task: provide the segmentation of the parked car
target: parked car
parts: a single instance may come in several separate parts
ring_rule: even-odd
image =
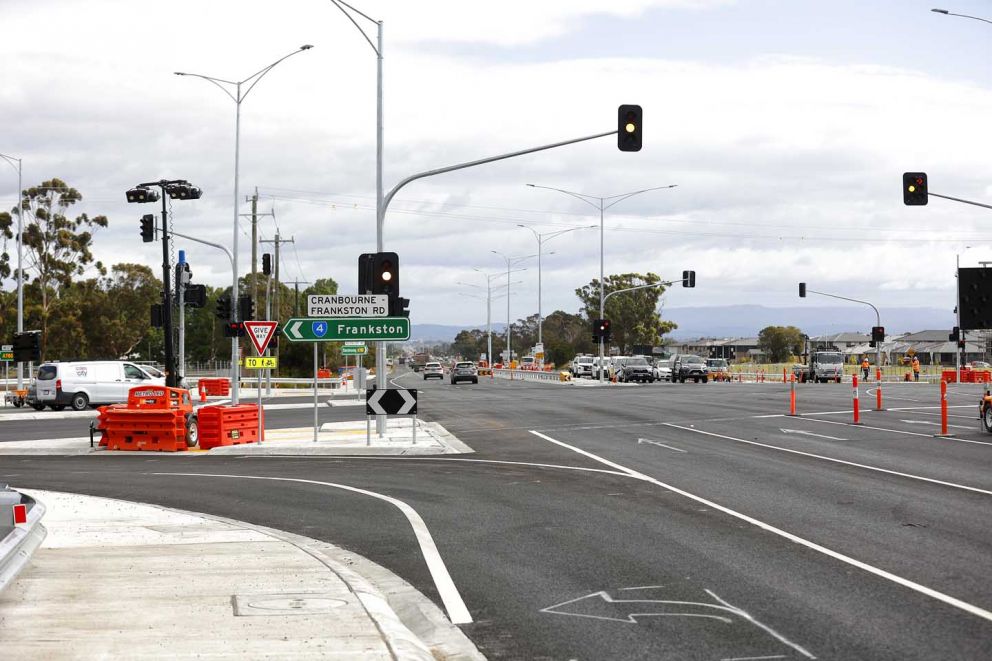
[[[474,363],[468,361],[456,362],[451,371],[450,383],[454,385],[461,381],[467,381],[478,384],[478,373],[477,368]]]
[[[165,377],[155,377],[134,363],[119,361],[88,361],[84,362],[58,362],[44,363],[39,366],[35,382],[37,409],[46,405],[55,410],[63,410],[67,405],[78,411],[84,410],[87,406],[127,402],[130,388],[139,385],[165,385]]]
[[[592,377],[593,373],[593,364],[594,360],[593,356],[583,355],[581,356],[576,356],[572,361],[570,370],[574,379],[585,376]]]
[[[423,379],[426,380],[429,378],[435,378],[443,380],[443,368],[440,362],[427,362],[423,368]]]
[[[671,381],[672,370],[671,366],[672,362],[672,358],[659,358],[654,360],[653,371],[655,380],[662,381]]]
[[[625,357],[618,361],[616,368],[617,381],[625,383],[634,381],[654,383],[655,377],[650,365],[645,357],[641,356],[636,356],[632,357]]]
[[[688,380],[692,380],[698,383],[700,382],[707,383],[709,379],[709,373],[705,361],[699,356],[688,354],[680,354],[675,357],[672,368],[672,374],[673,380],[678,380],[681,384]]]
[[[718,358],[711,358],[706,360],[706,365],[709,372],[709,378],[715,381],[731,381],[731,376],[728,363],[726,359]]]

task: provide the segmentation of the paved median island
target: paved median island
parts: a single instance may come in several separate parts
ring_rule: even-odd
[[[30,491],[49,508],[45,520],[50,534],[25,570],[0,595],[0,634],[4,658],[293,658],[429,659],[441,658],[481,658],[469,640],[425,597],[384,568],[329,544],[242,522],[124,501],[54,492]],[[396,611],[417,613],[417,618],[402,620]]]

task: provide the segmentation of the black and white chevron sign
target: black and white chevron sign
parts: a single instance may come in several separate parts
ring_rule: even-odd
[[[367,389],[366,415],[417,415],[417,389]]]

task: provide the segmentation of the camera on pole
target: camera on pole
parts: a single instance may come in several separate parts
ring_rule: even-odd
[[[158,191],[144,186],[138,186],[131,189],[126,192],[126,199],[128,203],[150,203],[158,201],[160,199],[160,195]]]

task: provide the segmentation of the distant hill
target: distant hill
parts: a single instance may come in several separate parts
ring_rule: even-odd
[[[754,337],[763,328],[770,325],[794,325],[810,335],[819,335],[846,331],[869,332],[876,322],[875,314],[869,307],[852,304],[843,306],[817,307],[812,306],[780,307],[768,307],[753,305],[665,308],[662,316],[677,323],[679,327],[672,335],[675,339],[689,339],[703,337]],[[879,312],[887,334],[917,331],[927,329],[949,329],[954,326],[955,316],[951,310],[936,308],[890,308],[880,307]]]
[[[463,330],[477,328],[485,329],[485,323],[478,326],[466,326],[431,324],[411,324],[411,341],[416,342],[453,342],[456,335]],[[505,324],[500,324],[492,323],[493,333],[503,333],[505,328]]]

